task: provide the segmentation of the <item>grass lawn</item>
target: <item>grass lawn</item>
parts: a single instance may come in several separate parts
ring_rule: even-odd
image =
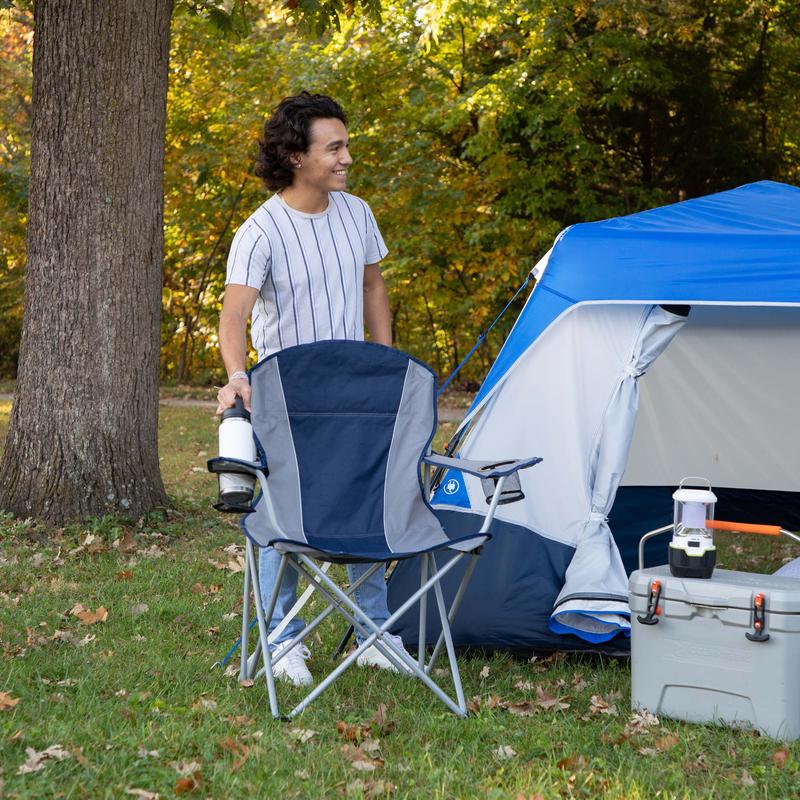
[[[227,651],[239,632],[242,539],[235,522],[209,509],[217,488],[203,465],[215,448],[216,424],[206,408],[161,407],[162,471],[175,509],[131,524],[108,518],[56,530],[4,517],[0,528],[0,797],[39,798],[211,797],[308,798],[626,798],[796,798],[800,793],[800,744],[788,746],[750,733],[669,721],[652,726],[630,714],[628,662],[575,657],[528,660],[501,655],[462,657],[463,683],[476,711],[468,720],[458,720],[417,683],[404,677],[353,669],[293,724],[270,720],[264,683],[241,689],[235,677],[210,666]],[[770,571],[793,551],[767,542],[729,539],[721,558],[726,566]],[[311,671],[321,677],[344,625],[326,627],[320,640],[311,641]],[[10,404],[0,404],[0,441],[4,433]],[[297,691],[278,686],[283,702],[297,700]]]

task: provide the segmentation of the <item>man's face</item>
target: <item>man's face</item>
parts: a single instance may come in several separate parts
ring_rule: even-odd
[[[302,185],[315,190],[328,192],[344,190],[346,186],[348,169],[352,162],[348,147],[348,136],[346,126],[337,118],[321,118],[313,121],[310,130],[310,144],[307,152],[295,155],[300,165],[294,169],[294,186]]]

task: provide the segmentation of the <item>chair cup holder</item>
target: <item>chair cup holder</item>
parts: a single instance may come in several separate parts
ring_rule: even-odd
[[[502,505],[512,503],[524,499],[525,496],[521,488],[519,473],[516,472],[506,478],[498,501],[498,505]],[[490,505],[495,493],[499,478],[481,478],[481,485],[486,498],[486,503]],[[492,467],[500,466],[503,464],[497,464]]]

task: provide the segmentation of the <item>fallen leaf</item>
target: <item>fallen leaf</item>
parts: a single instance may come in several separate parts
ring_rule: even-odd
[[[201,769],[201,765],[195,761],[189,762],[180,762],[174,761],[169,764],[180,776],[184,777],[191,776],[196,773]]]
[[[739,782],[742,786],[752,786],[756,784],[756,782],[747,770],[743,768]]]
[[[569,709],[570,704],[563,702],[560,698],[549,695],[542,687],[538,686],[536,688],[536,704],[546,710],[552,710],[557,711]]]
[[[248,727],[254,723],[253,719],[245,715],[229,715],[224,718],[233,725],[237,727]]]
[[[108,612],[106,608],[102,606],[98,607],[95,612],[79,603],[70,610],[69,614],[76,617],[83,625],[92,625],[101,622],[107,621]]]
[[[254,684],[254,680],[252,679],[243,679],[238,682],[238,683],[241,688],[249,688],[253,686]]]
[[[120,581],[128,581],[132,580],[133,576],[133,572],[130,570],[124,570],[116,573],[116,579]],[[146,790],[135,789],[131,790],[126,790],[126,792],[131,791],[144,791]]]
[[[482,669],[480,671],[479,676],[481,680],[487,679],[490,673],[490,669],[488,665],[484,665]]]
[[[667,734],[655,740],[654,744],[657,750],[661,752],[667,752],[679,743],[679,737],[674,734]]]
[[[592,695],[590,702],[590,706],[589,710],[592,715],[603,714],[613,716],[617,716],[618,713],[615,705],[611,705],[606,698],[600,695]]]
[[[514,703],[510,702],[505,704],[505,708],[512,714],[517,716],[524,717],[532,716],[537,713],[537,709],[531,700]]]
[[[339,721],[336,727],[337,731],[346,741],[359,743],[369,736],[370,731],[368,727],[363,725],[347,723],[343,721]]]
[[[640,734],[648,732],[649,728],[660,725],[658,717],[644,709],[643,710],[633,713],[625,727],[624,732],[627,736]]]
[[[60,641],[69,644],[77,644],[79,640],[77,636],[72,632],[67,630],[56,630],[50,638],[53,641]]]
[[[212,698],[200,697],[196,702],[192,704],[191,708],[197,710],[216,710],[217,706],[217,701]]]
[[[122,553],[134,553],[137,549],[137,543],[133,534],[130,530],[126,530],[121,538],[117,541],[117,549]]]
[[[396,789],[395,785],[381,779],[363,779],[359,778],[348,783],[345,789],[346,794],[360,794],[367,800],[392,794]]]
[[[507,760],[512,758],[517,755],[516,751],[511,747],[507,745],[503,745],[492,751],[492,753],[497,759],[502,760]]]
[[[777,768],[782,770],[784,768],[789,755],[787,750],[784,748],[775,752],[772,757],[772,761]]]
[[[232,737],[228,737],[220,741],[220,747],[225,751],[230,753],[233,757],[231,768],[232,771],[236,771],[247,761],[249,754],[249,748],[240,741]]]
[[[482,698],[478,695],[474,695],[471,699],[467,701],[466,705],[468,710],[473,713],[477,713],[480,709],[482,704]]]
[[[152,750],[150,751],[141,746],[137,752],[137,756],[141,758],[148,758],[146,757],[158,758],[160,755],[158,750]]]
[[[133,605],[130,610],[133,616],[138,616],[143,614],[147,612],[149,609],[148,603],[141,602]]]
[[[27,759],[18,769],[16,774],[25,774],[39,771],[44,768],[44,762],[49,759],[60,761],[70,757],[71,754],[60,745],[56,744],[49,747],[42,751],[37,752],[35,749],[29,747],[25,750]]]
[[[564,758],[563,758],[556,763],[556,766],[560,769],[567,771],[584,768],[588,765],[587,759],[581,754],[576,754],[574,753]]]
[[[217,561],[214,559],[209,558],[208,563],[220,570],[226,570],[235,573],[243,572],[245,568],[245,560],[243,556],[238,556],[231,558],[226,562]]]
[[[308,780],[310,777],[310,773],[305,769],[299,769],[294,772],[295,777],[301,780]]]
[[[139,798],[142,800],[160,800],[160,795],[156,792],[152,792],[138,788],[131,788],[129,787],[125,789],[125,794]]]
[[[373,735],[382,736],[388,735],[396,729],[397,725],[396,721],[388,719],[388,712],[389,706],[384,703],[380,703],[377,708],[375,715],[371,718],[370,727]]]
[[[200,771],[195,771],[192,775],[180,778],[176,782],[174,789],[177,795],[185,794],[193,792],[199,789],[201,784],[202,776]]]
[[[517,689],[521,691],[528,692],[532,691],[536,688],[536,684],[529,680],[520,680],[515,683],[514,686]]]
[[[346,744],[341,747],[341,753],[354,769],[361,771],[373,771],[378,767],[383,765],[383,760],[378,758],[372,758],[363,748],[350,744]]]
[[[294,728],[289,731],[291,737],[300,743],[305,744],[318,734],[316,731],[309,729]]]
[[[0,711],[4,711],[13,708],[20,702],[20,698],[14,698],[11,694],[4,692],[0,692]]]
[[[575,673],[571,681],[571,685],[574,691],[579,692],[583,691],[587,687],[588,683],[587,682],[580,673]]]

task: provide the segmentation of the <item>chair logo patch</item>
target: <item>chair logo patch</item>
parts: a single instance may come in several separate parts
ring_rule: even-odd
[[[449,470],[443,478],[442,482],[435,492],[431,502],[434,506],[439,503],[449,507],[453,507],[470,508],[470,503],[465,481],[461,472],[457,470]]]
[[[448,495],[453,495],[457,493],[460,488],[460,483],[455,478],[451,478],[444,484],[443,491]]]

